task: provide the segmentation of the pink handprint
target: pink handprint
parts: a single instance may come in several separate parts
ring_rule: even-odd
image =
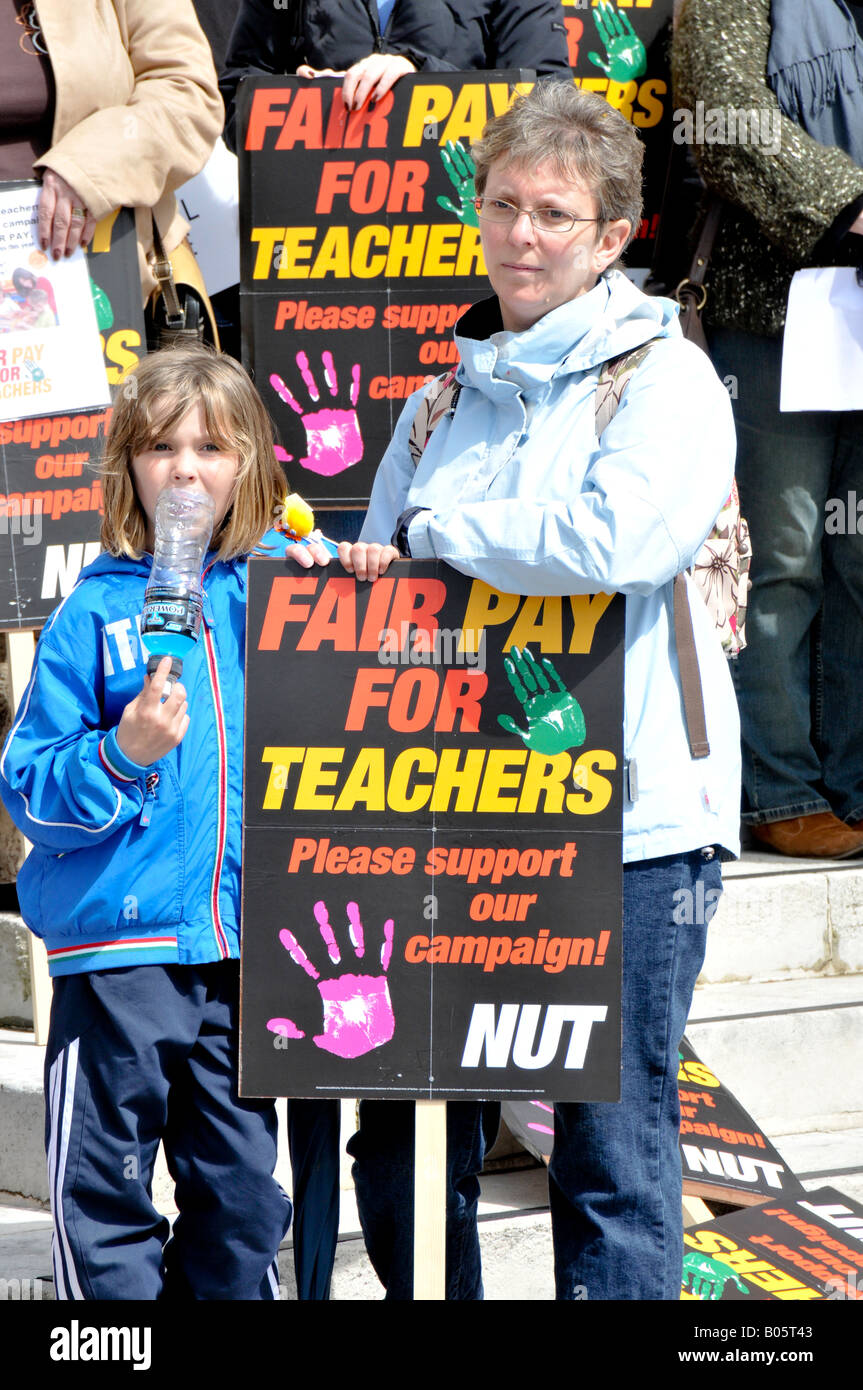
[[[270,383],[283,402],[301,417],[307,436],[307,456],[298,460],[301,466],[321,476],[333,476],[360,461],[363,455],[363,445],[356,408],[359,397],[360,379],[360,365],[355,363],[351,370],[350,409],[323,408],[307,414],[278,374],[270,375]],[[320,391],[310,369],[307,354],[300,350],[295,359],[312,404],[320,400]],[[326,384],[332,398],[338,393],[338,380],[332,354],[324,350],[321,358]],[[275,452],[282,462],[292,462],[294,457],[278,447]]]
[[[537,1100],[529,1102],[529,1104],[541,1110],[546,1112],[552,1116],[552,1120],[550,1124],[545,1124],[534,1121],[527,1121],[527,1128],[544,1134],[553,1137],[554,1133],[553,1122],[553,1107]]]
[[[384,938],[380,953],[381,975],[360,975],[349,973],[323,979],[291,931],[287,929],[280,931],[279,938],[291,958],[317,985],[323,1005],[323,1033],[313,1037],[315,1045],[342,1058],[357,1058],[390,1041],[394,1033],[395,1022],[386,977],[392,953],[394,926],[393,919],[386,919],[383,928]],[[314,904],[314,914],[331,963],[338,966],[341,962],[341,954],[324,901]],[[357,903],[349,902],[347,906],[348,930],[355,956],[360,959],[365,955],[365,935]],[[289,1018],[272,1018],[267,1023],[268,1030],[289,1039],[302,1039],[306,1034]]]

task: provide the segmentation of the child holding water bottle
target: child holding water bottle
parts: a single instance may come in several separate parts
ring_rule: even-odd
[[[237,1098],[237,1034],[246,561],[251,552],[284,556],[286,539],[270,529],[285,488],[267,412],[244,370],[233,360],[197,347],[152,354],[140,363],[116,400],[105,452],[103,547],[42,631],[31,679],[0,760],[0,794],[33,849],[17,879],[22,912],[29,927],[46,942],[54,991],[45,1073],[47,1154],[55,1229],[53,1255],[57,1299],[270,1299],[278,1296],[277,1249],[291,1218],[290,1202],[275,1180],[276,1120],[273,1102]],[[203,613],[199,639],[185,657],[182,678],[166,692],[171,656],[148,678],[139,624],[151,566],[157,498],[170,487],[210,496],[214,511],[213,532],[202,573]],[[150,1198],[158,1142],[163,1141],[180,1211],[172,1230]]]

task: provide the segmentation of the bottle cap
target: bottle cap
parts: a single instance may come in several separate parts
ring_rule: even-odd
[[[171,668],[165,683],[164,692],[166,696],[170,693],[174,683],[180,679],[183,669],[183,659],[174,655],[171,659]],[[147,668],[147,675],[152,678],[166,655],[151,654],[148,659]]]

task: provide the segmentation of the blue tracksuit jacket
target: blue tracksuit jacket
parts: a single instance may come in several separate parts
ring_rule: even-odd
[[[140,964],[198,964],[239,956],[246,559],[225,563],[208,556],[205,566],[203,619],[199,641],[185,661],[182,681],[188,693],[190,726],[180,745],[150,767],[140,767],[121,754],[115,734],[123,709],[142,689],[148,654],[140,639],[140,618],[151,556],[135,561],[103,555],[83,570],[75,589],[53,613],[40,638],[31,679],[0,759],[0,794],[16,824],[34,845],[18,877],[19,900],[27,926],[45,940],[52,976]],[[270,554],[284,554],[285,539],[270,531],[262,543]]]

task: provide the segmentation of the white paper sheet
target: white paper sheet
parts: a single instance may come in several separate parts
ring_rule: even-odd
[[[202,172],[175,191],[181,213],[190,223],[189,240],[201,270],[209,295],[215,294],[239,281],[239,226],[238,161],[220,138]]]
[[[40,251],[36,231],[36,207],[39,189],[35,183],[24,187],[0,187],[0,406],[1,421],[107,406],[111,399],[95,315],[86,258],[80,247],[71,257],[55,261]]]
[[[858,284],[854,267],[808,269],[796,272],[791,283],[783,347],[780,404],[781,412],[863,410],[863,286]]]

